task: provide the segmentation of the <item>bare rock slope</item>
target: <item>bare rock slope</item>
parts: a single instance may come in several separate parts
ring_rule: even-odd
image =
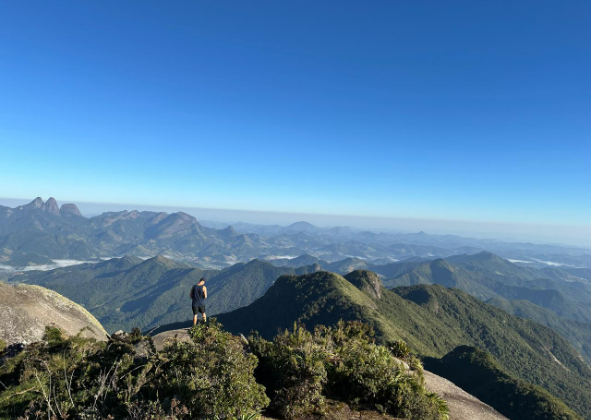
[[[425,383],[424,385],[427,390],[435,393],[448,402],[450,420],[509,420],[491,407],[444,378],[424,370]]]
[[[106,341],[107,333],[97,319],[85,309],[54,291],[39,286],[29,285],[11,285],[0,282],[0,339],[9,344],[20,343],[27,344],[42,340],[46,325],[60,327],[68,335],[74,335],[86,328],[82,335]]]

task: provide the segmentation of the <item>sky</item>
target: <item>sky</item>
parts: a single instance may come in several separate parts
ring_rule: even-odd
[[[488,223],[531,228],[561,240],[560,226],[580,237],[591,233],[591,3],[587,1],[387,1],[209,2],[189,0],[163,1],[9,1],[0,3],[0,197],[24,199],[53,196],[63,201],[259,211],[278,213],[358,216],[380,220],[391,218]]]

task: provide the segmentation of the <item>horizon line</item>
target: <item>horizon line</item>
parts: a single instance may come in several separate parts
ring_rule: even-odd
[[[246,209],[232,208],[171,205],[140,203],[131,203],[113,202],[64,200],[58,199],[53,196],[49,196],[48,199],[53,198],[57,201],[63,204],[74,204],[79,203],[101,205],[130,206],[165,208],[172,208],[202,210],[214,210],[282,215],[290,215],[313,216],[328,217],[332,216],[364,219],[416,221],[443,222],[461,223],[510,225],[556,227],[580,227],[591,228],[591,224],[546,223],[535,223],[511,221],[499,221],[475,219],[416,218],[405,216],[364,215],[345,213],[328,213],[296,212]],[[40,197],[45,203],[46,201],[42,197],[38,196],[33,199],[9,197],[0,197],[0,200],[12,200],[19,201],[23,200],[29,203]],[[126,209],[121,211],[148,211],[131,208],[131,210]],[[331,225],[331,227],[349,227],[351,226]],[[298,220],[305,222],[307,220]],[[242,222],[238,220],[235,222]],[[258,223],[264,225],[264,223]]]
[[[111,211],[155,211],[160,208],[166,213],[180,212],[186,210],[191,216],[200,220],[228,224],[244,223],[263,226],[285,226],[302,221],[312,224],[318,227],[350,227],[361,230],[378,232],[397,231],[401,233],[431,232],[430,235],[454,235],[459,237],[485,240],[565,246],[586,249],[591,249],[591,244],[583,242],[581,238],[573,239],[551,235],[552,239],[543,233],[535,232],[537,239],[533,239],[531,233],[500,232],[494,231],[495,227],[509,228],[513,227],[534,228],[539,227],[559,229],[591,229],[589,225],[548,224],[511,222],[463,220],[459,219],[437,219],[377,216],[368,216],[345,214],[293,212],[205,207],[175,206],[148,204],[105,202],[66,200],[58,200],[62,204],[77,203],[83,206],[101,206],[130,207],[122,210],[110,210],[100,209],[96,215]],[[231,217],[202,217],[191,213],[191,211],[241,213],[253,216],[270,215],[292,219],[284,224],[275,222],[248,221],[236,219],[236,214]],[[395,223],[455,224],[457,228],[451,226],[443,228],[437,226],[412,228],[408,227],[379,225],[380,221],[391,225]],[[314,221],[305,220],[306,216],[324,219],[332,217],[347,219],[353,219],[340,224]],[[6,197],[0,197],[1,200],[27,204],[35,200],[22,198]],[[94,214],[85,209],[85,214]],[[367,226],[368,222],[373,222],[373,226]],[[83,216],[89,218],[95,216]],[[234,217],[234,221],[228,220]]]

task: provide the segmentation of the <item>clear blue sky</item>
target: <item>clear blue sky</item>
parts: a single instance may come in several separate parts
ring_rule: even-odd
[[[591,2],[585,1],[275,1],[100,1],[5,1],[0,6],[0,197],[28,198],[53,196],[62,200],[321,213],[527,223],[591,225]]]

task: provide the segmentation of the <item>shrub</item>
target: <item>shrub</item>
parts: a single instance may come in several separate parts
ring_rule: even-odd
[[[421,361],[418,357],[412,355],[407,358],[407,361],[410,369],[417,372],[420,377],[422,377],[424,369],[423,365]]]
[[[339,345],[335,348],[336,357],[330,361],[329,373],[328,377],[332,392],[339,398],[352,403],[373,408],[400,417],[425,420],[434,419],[440,419],[440,408],[436,399],[423,388],[421,377],[406,372],[387,347],[375,345],[370,334],[353,336],[346,333],[351,338],[347,340],[341,340]],[[347,324],[339,323],[335,329],[326,332],[334,337],[341,337],[348,328]]]
[[[129,335],[129,338],[132,343],[136,343],[142,340],[143,336],[144,337],[139,327],[134,327]]]
[[[386,347],[375,344],[372,329],[359,322],[340,323],[334,328],[318,326],[312,334],[300,325],[278,335],[270,342],[255,335],[250,338],[250,353],[239,338],[223,331],[217,323],[199,324],[190,330],[190,341],[171,341],[162,351],[156,351],[149,338],[138,336],[136,347],[129,340],[100,342],[79,335],[67,338],[56,328],[47,328],[44,341],[30,345],[0,366],[0,418],[103,419],[109,418],[167,420],[204,419],[227,420],[255,420],[270,401],[265,394],[264,384],[272,400],[271,407],[283,417],[292,418],[323,413],[326,408],[325,398],[335,399],[367,409],[375,409],[401,418],[426,420],[445,419],[447,407],[444,401],[424,389],[419,374],[407,371]],[[145,349],[140,356],[136,354],[135,347]]]
[[[281,414],[290,418],[323,410],[325,396],[369,409],[373,409],[409,419],[434,420],[446,418],[447,407],[444,401],[426,391],[422,385],[422,375],[407,372],[386,347],[375,344],[373,330],[360,322],[339,322],[335,328],[317,327],[313,335],[300,326],[295,326],[292,332],[286,331],[276,336],[272,343],[255,336],[251,336],[251,348],[261,361],[255,376],[266,386],[272,401],[272,407]],[[418,371],[420,364],[417,358],[413,364]]]
[[[6,342],[0,339],[0,353],[4,351],[7,347],[7,346]]]
[[[386,346],[393,356],[403,359],[407,358],[410,354],[411,350],[407,343],[401,340],[396,341],[387,341]]]
[[[159,367],[152,382],[160,397],[177,398],[184,404],[192,416],[208,418],[223,419],[247,415],[257,412],[268,405],[269,401],[265,394],[263,387],[256,382],[253,374],[258,362],[255,356],[245,352],[242,341],[237,337],[221,330],[218,324],[211,322],[207,324],[200,324],[190,330],[192,342],[174,342],[166,348],[162,355],[162,363]]]
[[[257,362],[255,357],[245,352],[240,340],[212,325],[199,327],[191,331],[193,341],[186,343],[173,342],[161,352],[150,351],[147,358],[137,358],[132,344],[118,341],[103,343],[77,336],[64,339],[61,332],[51,329],[46,334],[46,342],[35,343],[0,367],[0,381],[6,386],[0,393],[0,418],[37,418],[41,415],[55,419],[76,418],[114,418],[169,420],[200,418],[228,419],[255,414],[267,405],[268,401],[261,386],[256,383],[253,374]]]
[[[250,337],[251,349],[260,361],[259,367],[256,372],[257,378],[266,388],[271,398],[272,409],[285,418],[294,418],[307,414],[323,412],[325,400],[322,392],[327,376],[325,365],[327,355],[324,348],[315,341],[311,333],[300,326],[294,326],[293,332],[286,331],[276,336],[274,342],[269,342],[256,335]]]
[[[55,345],[60,344],[64,341],[64,337],[63,333],[59,328],[48,326],[46,326],[45,329],[45,334],[44,332],[43,340],[47,342],[50,345]]]

